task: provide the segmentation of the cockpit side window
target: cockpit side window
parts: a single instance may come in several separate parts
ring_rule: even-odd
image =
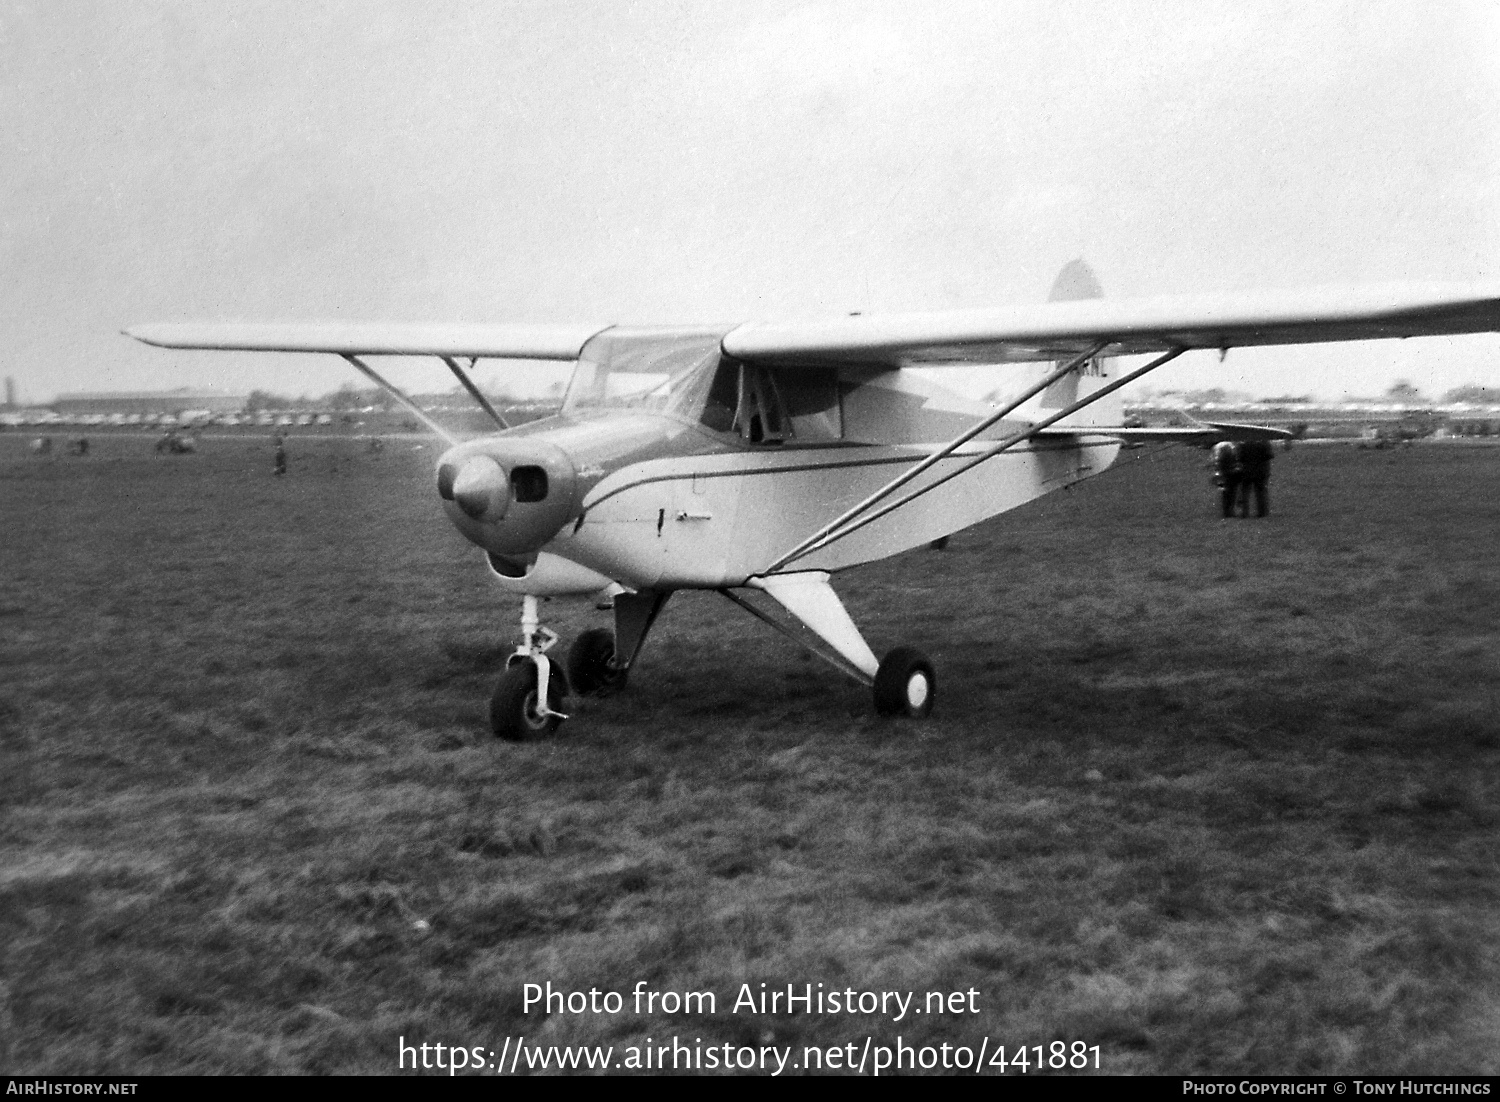
[[[780,444],[785,442],[789,435],[784,406],[774,375],[764,368],[749,364],[741,366],[739,381],[739,397],[734,426],[744,439],[757,444]]]

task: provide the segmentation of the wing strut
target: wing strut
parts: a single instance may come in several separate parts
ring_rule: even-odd
[[[499,426],[502,430],[511,428],[503,417],[484,395],[453,357],[445,354],[440,357],[465,389]],[[470,371],[477,361],[477,356],[470,360]]]
[[[458,442],[450,433],[439,425],[417,406],[413,400],[398,388],[384,379],[355,355],[348,353],[340,353],[343,358],[393,397],[406,409],[451,446],[455,446]]]
[[[823,548],[849,535],[987,460],[1038,435],[1051,426],[1184,353],[1188,348],[1180,346],[1165,353],[1142,367],[1095,391],[1029,428],[1004,439],[959,467],[878,510],[848,522],[843,518],[838,522],[842,527],[833,526],[778,560],[766,573],[779,569],[789,563]],[[878,500],[907,479],[903,475],[866,501]],[[961,437],[942,451],[950,452],[965,438]]]
[[[912,480],[999,421],[1036,395],[1081,366],[1107,347],[1107,342],[1099,341],[1081,354],[1070,360],[999,410],[988,416],[946,445],[929,455],[809,537],[773,563],[765,572],[769,574],[812,551],[833,541],[827,537],[870,507]]]

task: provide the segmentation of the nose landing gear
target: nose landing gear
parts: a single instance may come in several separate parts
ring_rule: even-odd
[[[559,710],[568,689],[562,669],[544,653],[558,642],[557,634],[539,624],[536,596],[526,595],[523,600],[522,642],[509,659],[491,700],[490,717],[493,734],[509,741],[523,741],[542,737],[554,731],[567,716]]]
[[[623,689],[631,666],[670,593],[645,589],[637,591],[622,591],[614,596],[615,630],[593,629],[581,634],[568,655],[568,671],[545,654],[558,642],[557,634],[539,624],[537,597],[529,595],[523,597],[522,643],[509,658],[491,701],[491,726],[496,736],[514,742],[543,737],[554,731],[568,716],[560,710],[569,689],[583,696]]]

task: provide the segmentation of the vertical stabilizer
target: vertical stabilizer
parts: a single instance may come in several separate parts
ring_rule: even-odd
[[[1108,357],[1097,357],[1044,390],[1040,400],[1040,408],[1054,410],[1066,407],[1102,384],[1115,374]],[[1103,298],[1103,289],[1095,273],[1082,258],[1076,258],[1063,266],[1055,279],[1048,297],[1049,303]],[[1111,395],[1065,423],[1117,424],[1119,417],[1119,402]],[[1045,366],[1045,371],[1053,371],[1065,361],[1058,361]]]
[[[1067,263],[1060,271],[1054,282],[1047,301],[1053,302],[1104,298],[1102,288],[1094,272],[1081,257]]]

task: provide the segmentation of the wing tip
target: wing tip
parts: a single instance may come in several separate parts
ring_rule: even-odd
[[[154,345],[158,343],[151,335],[154,326],[150,324],[139,324],[126,327],[120,330],[120,334],[145,344]]]

